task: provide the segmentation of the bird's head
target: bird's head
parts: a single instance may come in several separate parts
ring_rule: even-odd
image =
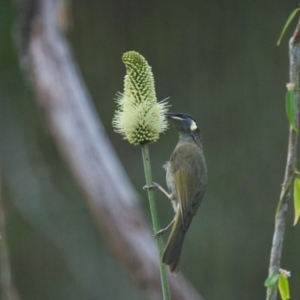
[[[190,115],[183,113],[165,113],[166,117],[178,132],[180,134],[185,134],[189,135],[194,134],[199,134],[199,129],[196,120]]]
[[[202,147],[202,141],[199,128],[195,119],[191,115],[184,113],[165,113],[165,116],[174,127],[178,133],[180,138],[179,139],[192,137],[195,142],[200,146]]]

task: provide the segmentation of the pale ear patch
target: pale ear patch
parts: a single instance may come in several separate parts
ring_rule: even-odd
[[[193,121],[192,121],[190,126],[190,130],[193,131],[197,129],[197,126],[195,122]]]

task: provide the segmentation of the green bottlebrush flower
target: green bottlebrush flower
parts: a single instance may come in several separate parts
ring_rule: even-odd
[[[113,124],[115,131],[122,134],[130,143],[135,145],[154,142],[158,140],[159,134],[163,132],[167,129],[168,125],[167,121],[164,115],[167,111],[168,106],[165,100],[158,103],[156,98],[153,74],[150,67],[144,57],[135,51],[131,51],[125,53],[122,57],[123,63],[125,64],[127,73],[124,82],[124,94],[119,93],[116,100],[118,105],[118,108],[113,119]]]

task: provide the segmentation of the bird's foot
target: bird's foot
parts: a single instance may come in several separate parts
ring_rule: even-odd
[[[148,185],[150,186],[146,185],[142,188],[145,190],[155,189],[159,187],[159,185],[157,183],[153,182],[152,185]]]
[[[163,234],[168,228],[169,227],[165,228],[164,228],[153,234],[152,237],[155,238],[159,235]]]
[[[175,220],[175,218],[174,218],[167,227],[164,228],[153,234],[153,238],[155,238],[159,235],[163,234],[165,232],[171,227]]]

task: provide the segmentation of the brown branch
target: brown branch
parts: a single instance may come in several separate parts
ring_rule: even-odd
[[[281,261],[283,243],[285,230],[285,217],[288,210],[288,205],[292,197],[292,182],[291,178],[293,177],[296,166],[297,145],[298,139],[298,133],[290,127],[289,132],[289,136],[287,158],[283,185],[282,186],[280,198],[281,200],[278,207],[275,219],[275,227],[273,237],[269,267],[269,276],[279,272]],[[289,42],[289,69],[290,67],[289,77],[290,83],[295,86],[295,100],[296,104],[295,119],[297,128],[299,128],[299,112],[300,94],[299,90],[300,84],[299,80],[300,52],[300,19],[295,31]],[[268,288],[267,291],[267,300],[276,300],[277,296],[277,288],[272,289]]]
[[[28,0],[22,2],[19,28],[20,40],[21,59],[31,80],[38,104],[42,109],[45,115],[45,121],[63,157],[67,163],[75,179],[85,195],[86,203],[96,220],[99,228],[105,237],[108,244],[118,260],[141,290],[151,299],[161,299],[161,291],[156,251],[150,230],[138,205],[137,197],[104,131],[84,83],[77,68],[66,40],[57,25],[57,1],[51,0]],[[172,299],[202,299],[195,290],[182,276],[170,277],[170,284]]]

